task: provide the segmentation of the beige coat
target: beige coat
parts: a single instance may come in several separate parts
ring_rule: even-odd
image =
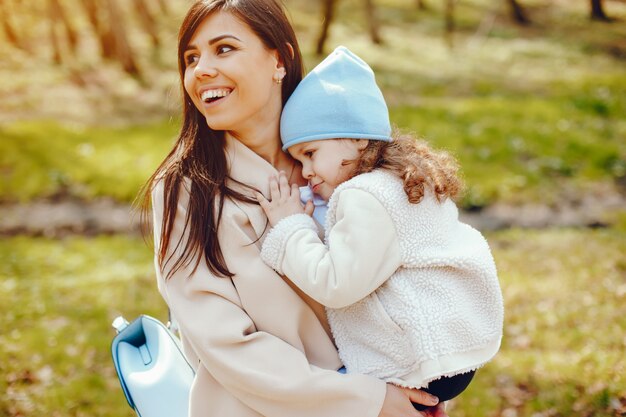
[[[156,266],[159,290],[179,323],[185,354],[197,370],[190,397],[190,416],[251,417],[376,417],[381,409],[385,394],[385,383],[375,378],[356,374],[346,375],[335,372],[341,365],[329,332],[323,308],[298,290],[261,261],[260,250],[266,229],[266,218],[259,206],[226,200],[219,232],[219,238],[224,257],[230,271],[236,275],[231,279],[212,276],[203,259],[194,273],[191,268],[179,270],[170,280],[164,281],[165,272]],[[227,137],[227,152],[231,178],[256,187],[267,195],[267,178],[277,171],[267,162],[235,139]],[[170,248],[179,255],[184,245],[175,245],[182,236],[189,192],[185,190],[180,195]],[[163,212],[163,187],[159,182],[153,192],[155,246],[158,246]]]

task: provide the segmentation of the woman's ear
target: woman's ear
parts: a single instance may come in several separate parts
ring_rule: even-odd
[[[282,80],[286,75],[286,71],[283,60],[278,51],[279,50],[273,50],[274,58],[276,63],[275,64],[275,71],[273,77],[274,81],[279,84],[283,81]]]
[[[293,47],[290,43],[286,43],[287,46],[289,50],[291,57],[292,61],[295,57],[295,53]]]
[[[277,49],[275,50],[274,50],[276,61],[276,70],[280,70],[285,71],[285,64],[283,59],[280,55],[278,51],[278,49]],[[293,47],[290,43],[286,43],[287,47],[289,51],[290,57],[293,61],[295,54]]]

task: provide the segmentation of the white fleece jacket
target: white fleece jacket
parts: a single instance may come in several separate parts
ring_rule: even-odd
[[[400,178],[382,169],[355,177],[340,185],[332,195],[326,220],[326,243],[320,241],[314,221],[306,215],[295,215],[284,219],[271,229],[263,243],[261,255],[265,262],[327,308],[328,319],[343,362],[349,372],[363,373],[405,386],[426,387],[430,381],[476,369],[492,358],[499,349],[502,333],[503,303],[494,262],[485,239],[478,231],[459,221],[457,207],[449,200],[439,204],[429,191],[418,205],[409,203]]]

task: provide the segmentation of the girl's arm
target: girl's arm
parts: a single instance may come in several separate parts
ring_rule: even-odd
[[[192,266],[181,269],[165,281],[168,269],[156,266],[160,288],[173,314],[179,321],[182,335],[198,357],[197,367],[202,367],[237,399],[261,415],[272,417],[295,416],[307,417],[364,416],[393,415],[398,417],[402,414],[384,414],[390,408],[382,405],[387,394],[384,381],[362,375],[346,375],[311,365],[303,352],[304,348],[297,332],[288,332],[281,338],[262,330],[263,323],[257,317],[254,322],[247,311],[251,306],[249,300],[261,306],[271,320],[285,320],[284,315],[293,315],[293,311],[272,312],[272,297],[294,297],[294,306],[302,302],[286,283],[260,260],[259,250],[246,231],[246,214],[232,209],[224,215],[219,237],[226,262],[236,275],[232,279],[213,276],[203,259],[195,270]],[[184,227],[188,195],[183,189],[180,194],[170,248],[174,257],[179,256],[187,235]],[[155,236],[160,236],[163,211],[163,188],[157,184],[153,197]],[[320,324],[316,321],[298,316],[298,327]],[[258,282],[258,290],[253,294],[240,291],[244,282],[247,289]],[[330,345],[327,349],[334,349],[328,338],[319,340]],[[176,245],[181,237],[183,244]]]
[[[349,189],[341,192],[337,206],[336,217],[337,221],[331,230],[327,231],[327,246],[318,237],[315,224],[311,218],[304,214],[293,214],[280,220],[271,230],[263,243],[261,255],[264,261],[278,272],[285,275],[306,293],[317,301],[331,308],[341,308],[354,303],[374,291],[400,266],[400,250],[394,224],[382,204],[372,195],[362,190]]]

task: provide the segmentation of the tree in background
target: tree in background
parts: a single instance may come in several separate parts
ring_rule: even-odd
[[[173,0],[125,0],[121,3],[117,0],[47,0],[38,2],[19,0],[0,0],[0,35],[10,47],[30,51],[33,45],[42,46],[52,51],[51,60],[57,64],[63,64],[65,54],[76,56],[83,41],[83,35],[93,36],[99,47],[99,56],[102,60],[119,62],[124,70],[134,76],[142,76],[132,42],[135,34],[144,35],[149,40],[152,51],[158,51],[161,46],[160,29],[159,24],[169,15],[175,6]],[[456,29],[455,18],[455,8],[459,0],[446,0],[439,3],[415,0],[414,6],[419,10],[425,10],[429,5],[431,10],[440,10],[443,15],[446,41],[452,46],[452,35]],[[322,20],[315,50],[318,55],[323,54],[331,25],[335,18],[338,0],[318,0],[322,7]],[[368,34],[373,44],[381,44],[383,40],[380,33],[381,24],[378,19],[375,0],[362,0]],[[531,21],[519,0],[493,0],[494,4],[506,5],[513,21],[522,25],[529,25]],[[613,21],[605,14],[603,0],[589,0],[591,19],[604,22]],[[23,16],[31,16],[25,20],[31,22],[36,19],[44,24],[48,35],[39,34],[36,43],[31,42],[34,33],[31,28],[20,24]],[[80,33],[76,28],[87,29],[86,33]],[[137,25],[127,26],[130,21],[137,22]],[[180,3],[187,0],[175,0]]]
[[[158,34],[158,28],[156,20],[153,13],[150,9],[150,7],[146,0],[134,0],[133,3],[136,13],[144,29],[149,36],[152,44],[155,49],[158,49],[160,46],[160,40]]]
[[[157,2],[160,8],[160,11],[165,15],[169,15],[169,9],[167,5],[167,0],[158,0]]]
[[[364,0],[369,31],[370,33],[370,37],[373,43],[378,44],[382,44],[382,40],[379,33],[379,25],[376,16],[376,12],[375,7],[372,0]]]
[[[322,25],[315,49],[317,55],[323,54],[324,50],[324,46],[328,37],[330,26],[335,16],[335,11],[337,3],[337,0],[323,0],[322,9]],[[363,0],[365,8],[366,16],[370,37],[373,43],[378,44],[383,43],[379,33],[379,24],[376,18],[376,9],[373,0]]]
[[[531,22],[527,16],[524,10],[517,0],[507,0],[512,17],[515,22],[521,25],[529,25]]]
[[[446,36],[450,37],[454,31],[455,27],[455,22],[454,15],[456,0],[446,0],[445,3],[444,19]]]
[[[603,5],[603,0],[590,0],[590,18],[593,20],[608,22],[612,20],[607,16],[604,10]]]
[[[82,4],[90,24],[100,46],[101,57],[108,59],[114,59],[115,56],[114,51],[114,42],[111,38],[111,32],[106,30],[106,26],[104,20],[101,16],[103,15],[98,4],[97,0],[84,0],[80,3]]]
[[[78,35],[67,15],[59,0],[49,0],[48,2],[50,33],[50,38],[53,50],[53,61],[57,64],[61,64],[63,60],[62,48],[63,48],[61,39],[67,39],[66,43],[71,54],[75,56],[78,43]],[[59,27],[61,31],[59,34]]]
[[[123,66],[124,71],[132,75],[140,75],[139,68],[135,60],[126,32],[123,17],[116,0],[105,0],[104,2],[97,0],[84,0],[80,2],[83,6],[85,12],[100,46],[101,57],[105,59],[118,61]]]
[[[324,46],[328,36],[330,25],[334,17],[336,1],[334,0],[323,0],[323,6],[322,11],[323,15],[322,20],[322,24],[315,51],[317,55],[322,55],[324,50]]]
[[[150,40],[153,49],[159,49],[160,41],[157,16],[166,16],[169,12],[167,0],[131,0],[123,10],[117,0],[45,0],[40,7],[35,2],[0,0],[0,34],[14,48],[30,51],[29,36],[33,38],[33,31],[24,29],[21,33],[17,30],[19,26],[15,21],[16,16],[28,16],[42,22],[47,33],[45,36],[38,35],[37,44],[51,49],[51,61],[56,64],[62,64],[66,60],[65,55],[77,56],[84,33],[80,33],[76,28],[86,26],[96,40],[99,47],[99,54],[102,59],[119,62],[126,73],[139,77],[141,74],[128,33],[127,19],[134,18],[138,21],[139,31],[144,33]]]
[[[5,1],[0,0],[0,20],[2,25],[2,29],[8,42],[14,47],[19,49],[28,50],[28,48],[18,35],[10,18],[11,13],[8,9]]]
[[[134,54],[131,47],[126,33],[126,29],[123,16],[120,10],[116,0],[106,0],[106,10],[108,13],[108,26],[107,30],[110,31],[113,42],[113,49],[115,54],[115,58],[122,64],[124,71],[132,75],[140,75],[139,67],[137,65]]]

